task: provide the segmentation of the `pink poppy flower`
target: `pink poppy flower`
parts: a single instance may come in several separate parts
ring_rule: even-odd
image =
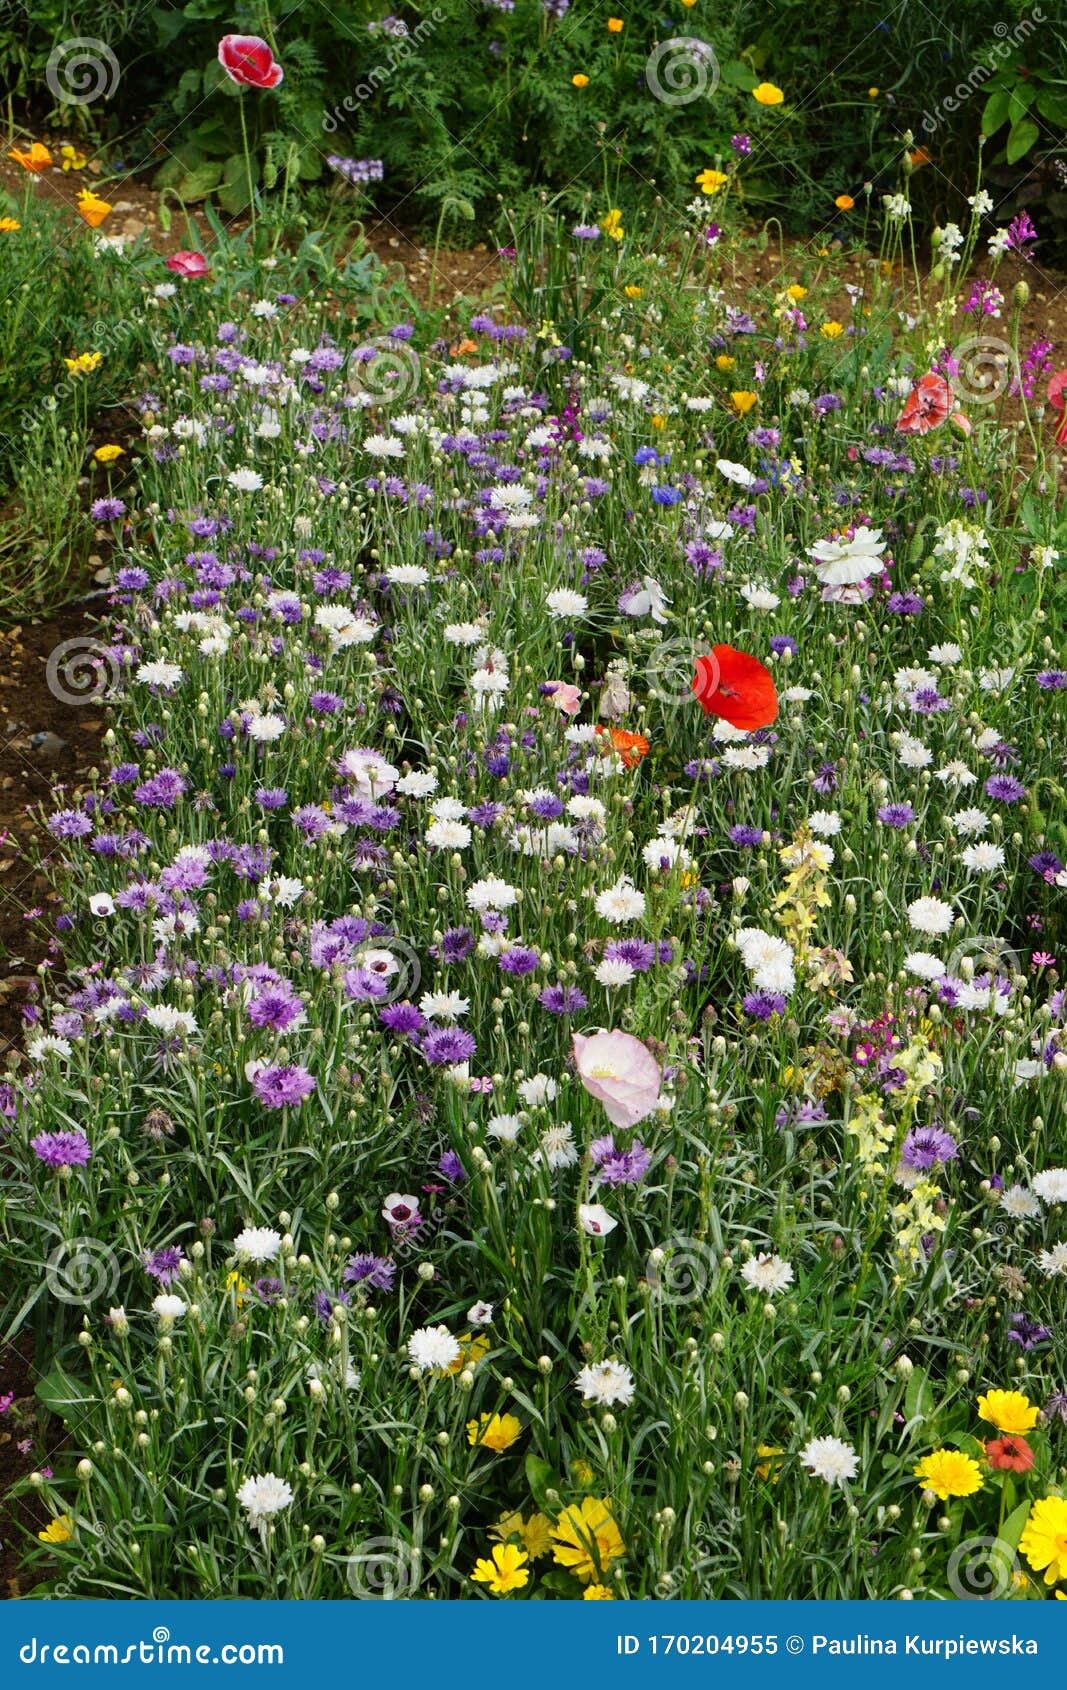
[[[574,1057],[579,1077],[585,1089],[602,1104],[612,1126],[630,1129],[651,1114],[658,1101],[663,1075],[658,1063],[640,1040],[626,1032],[600,1030],[590,1035],[575,1034],[573,1038]]]
[[[282,81],[284,73],[281,65],[277,63],[267,42],[260,37],[228,34],[219,41],[218,60],[231,80],[239,85],[265,89],[277,88]]]
[[[208,275],[208,263],[206,257],[197,251],[181,250],[169,256],[165,261],[165,267],[173,273],[186,278],[200,277]]]
[[[573,716],[578,713],[581,703],[581,692],[577,686],[561,681],[545,682],[547,700],[564,715]]]

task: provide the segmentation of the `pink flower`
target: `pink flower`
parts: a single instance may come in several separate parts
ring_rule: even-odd
[[[240,85],[264,89],[275,89],[283,80],[283,69],[274,59],[269,46],[261,37],[227,34],[219,41],[218,60],[232,81]]]
[[[564,715],[573,716],[579,712],[581,701],[581,691],[576,685],[559,681],[545,683],[546,695],[550,703]]]
[[[178,275],[187,278],[207,276],[208,272],[208,264],[205,256],[198,252],[180,249],[165,260],[165,268]]]
[[[586,1090],[602,1104],[613,1127],[631,1128],[646,1118],[657,1105],[663,1075],[658,1064],[640,1039],[624,1032],[600,1030],[590,1035],[575,1034],[573,1040],[574,1057],[580,1079]]]

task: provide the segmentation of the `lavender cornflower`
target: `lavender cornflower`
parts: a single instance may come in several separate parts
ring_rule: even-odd
[[[38,1158],[47,1166],[54,1169],[86,1165],[90,1159],[91,1149],[88,1138],[82,1131],[61,1131],[57,1132],[42,1132],[30,1140],[30,1146]]]
[[[280,1108],[299,1104],[315,1091],[315,1082],[308,1070],[301,1065],[266,1066],[257,1072],[253,1081],[253,1088],[259,1100],[269,1108]]]
[[[369,1253],[358,1253],[351,1256],[343,1272],[342,1278],[345,1283],[360,1285],[386,1293],[393,1289],[396,1267],[392,1259]]]
[[[1052,1330],[1034,1321],[1024,1312],[1020,1311],[1010,1316],[1006,1336],[1008,1341],[1017,1344],[1025,1351],[1029,1351],[1052,1337]]]
[[[912,1128],[905,1137],[901,1152],[901,1161],[904,1166],[919,1172],[925,1171],[936,1165],[958,1158],[958,1146],[950,1133],[934,1126],[922,1128]]]

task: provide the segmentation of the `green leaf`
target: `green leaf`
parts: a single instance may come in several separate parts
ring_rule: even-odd
[[[1048,89],[1044,89],[1038,94],[1036,105],[1038,112],[1049,122],[1058,128],[1067,129],[1067,96]]]
[[[90,1402],[96,1400],[94,1394],[86,1391],[84,1385],[57,1366],[37,1382],[34,1392],[38,1399],[49,1411],[63,1418],[68,1418],[74,1409],[83,1409]]]
[[[230,155],[222,169],[222,179],[217,191],[217,197],[224,210],[234,215],[246,210],[251,200],[246,162],[243,155]],[[259,176],[258,162],[254,158],[251,162],[252,183],[253,189],[258,184]]]
[[[546,1492],[550,1489],[561,1490],[562,1482],[549,1463],[532,1453],[528,1453],[525,1460],[525,1473],[530,1492],[540,1507],[544,1507]]]
[[[1035,100],[1037,93],[1036,87],[1029,83],[1019,82],[1010,90],[1008,108],[1008,116],[1013,124],[1023,117]]]
[[[759,79],[748,65],[739,60],[728,60],[720,68],[720,80],[729,87],[749,92],[758,85]]]
[[[218,185],[222,177],[223,165],[215,161],[204,161],[186,174],[175,186],[180,197],[187,202],[194,202],[205,199]]]
[[[1011,1513],[1004,1522],[998,1535],[998,1541],[1006,1546],[1010,1553],[1009,1558],[1016,1553],[1030,1510],[1031,1505],[1029,1499],[1024,1499]]]
[[[1008,119],[1008,112],[1011,90],[999,87],[987,99],[983,112],[981,124],[982,135],[990,136],[997,132]]]
[[[1006,152],[1006,159],[1009,165],[1015,164],[1029,152],[1040,136],[1039,125],[1030,117],[1023,117],[1013,125],[1008,137]]]

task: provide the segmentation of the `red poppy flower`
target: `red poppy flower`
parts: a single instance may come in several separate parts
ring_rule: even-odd
[[[922,377],[912,390],[896,425],[897,432],[909,435],[923,435],[944,422],[953,409],[954,398],[950,384],[942,375],[931,372]]]
[[[751,731],[769,725],[775,721],[778,711],[777,691],[771,674],[759,660],[728,645],[716,645],[710,654],[697,658],[693,690],[706,715],[716,715],[738,728]]]
[[[283,79],[283,69],[274,58],[270,47],[261,37],[227,34],[219,41],[218,60],[231,80],[240,85],[264,89],[278,88]]]
[[[165,262],[165,268],[182,277],[202,277],[208,275],[208,264],[205,256],[198,252],[186,250],[180,250],[169,256]]]
[[[604,740],[610,739],[611,745],[620,758],[625,768],[629,769],[637,766],[650,749],[650,744],[647,738],[641,734],[620,729],[598,726],[596,732]]]
[[[1067,368],[1053,375],[1048,385],[1048,400],[1053,409],[1061,414],[1061,420],[1055,438],[1056,445],[1067,445],[1067,406],[1065,406],[1065,390],[1067,390]]]
[[[1024,1437],[1013,1435],[989,1441],[985,1445],[987,1459],[994,1470],[1010,1471],[1020,1473],[1029,1471],[1034,1466],[1034,1452]]]

